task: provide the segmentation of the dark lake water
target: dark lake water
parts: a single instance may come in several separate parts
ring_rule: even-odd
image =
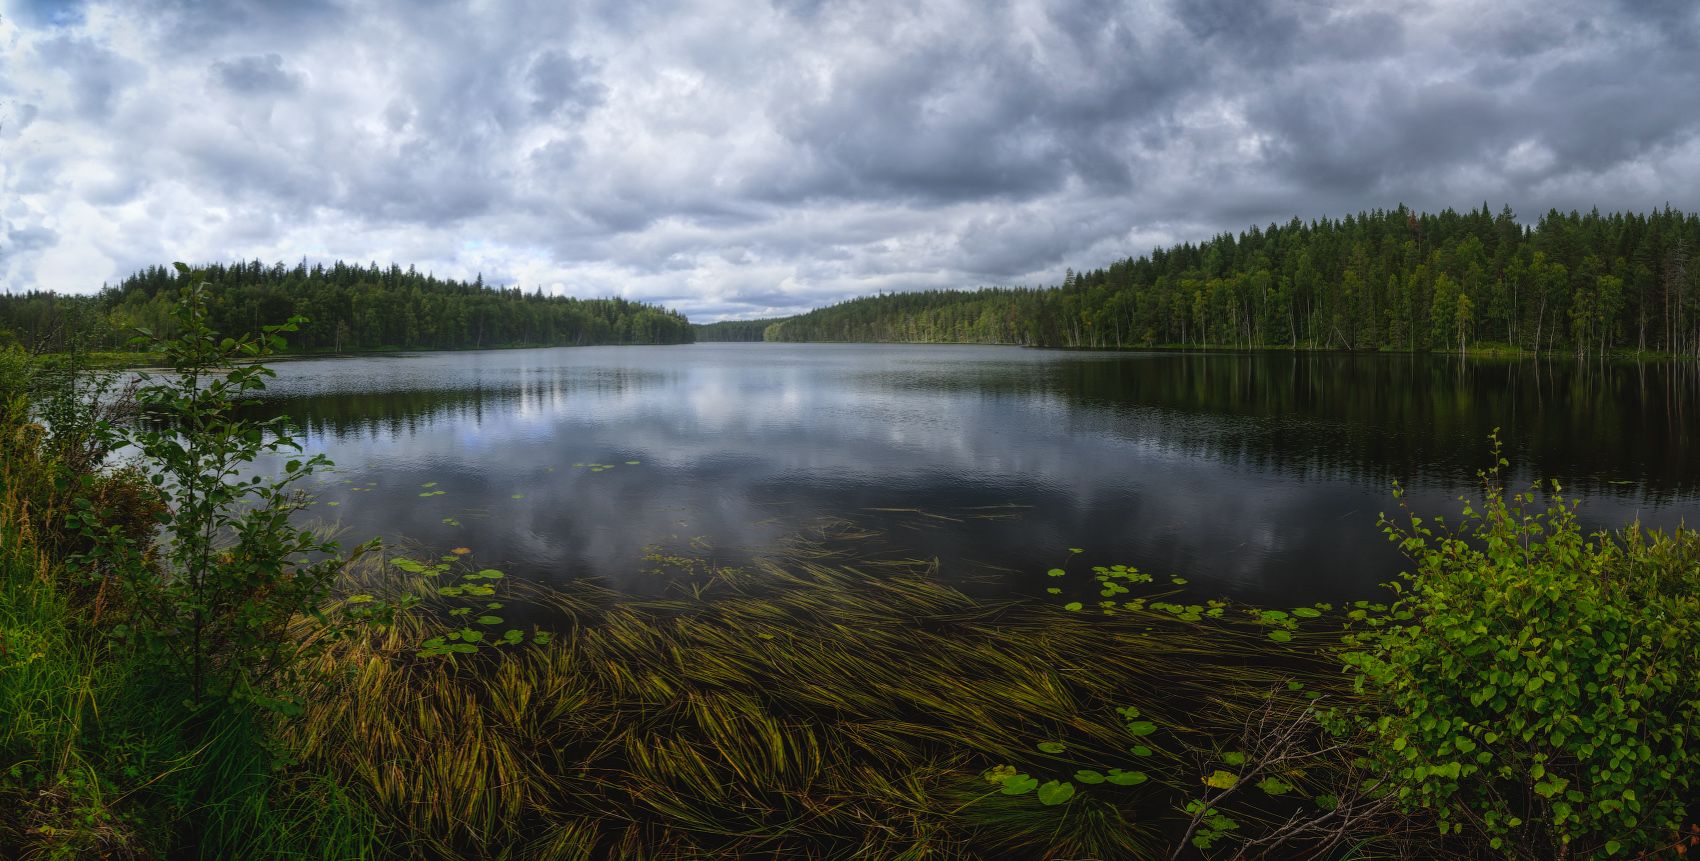
[[[1488,433],[1500,427],[1517,482],[1550,476],[1584,499],[1584,521],[1595,526],[1700,522],[1700,379],[1689,365],[1507,362],[1373,355],[1087,353],[962,346],[707,344],[421,354],[281,362],[265,408],[289,414],[305,427],[308,450],[328,454],[339,468],[319,485],[318,515],[342,525],[348,543],[375,535],[415,540],[436,551],[468,546],[480,564],[543,579],[592,578],[642,592],[655,586],[643,556],[655,547],[733,562],[823,518],[845,520],[875,532],[889,550],[940,561],[942,574],[981,594],[1043,594],[1048,567],[1127,563],[1155,574],[1185,576],[1193,593],[1291,604],[1364,598],[1401,569],[1401,559],[1375,526],[1397,479],[1425,512],[1453,514],[1489,459]]]

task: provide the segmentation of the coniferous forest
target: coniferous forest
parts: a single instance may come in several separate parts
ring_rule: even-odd
[[[693,324],[696,342],[759,342],[764,340],[764,334],[767,328],[788,318],[765,318],[761,319],[725,321],[707,324]]]
[[[268,323],[301,314],[312,322],[291,341],[294,350],[339,352],[390,349],[473,349],[490,347],[690,343],[694,331],[683,315],[657,306],[615,298],[585,300],[483,285],[482,278],[469,282],[445,279],[396,266],[334,264],[288,267],[255,262],[208,266],[204,271],[212,288],[208,321],[221,333],[251,333]],[[0,343],[11,337],[37,353],[65,350],[74,332],[90,350],[122,350],[137,328],[165,338],[175,337],[173,313],[180,281],[174,271],[162,266],[143,270],[90,298],[41,292],[0,297]]]
[[[1539,354],[1597,355],[1615,350],[1700,355],[1700,270],[1689,259],[1700,240],[1700,217],[1669,209],[1647,213],[1548,213],[1532,225],[1522,224],[1508,207],[1496,215],[1485,205],[1478,211],[1420,214],[1404,208],[1305,222],[1298,220],[1158,250],[1092,271],[1070,272],[1060,286],[1043,289],[998,288],[900,293],[854,299],[774,324],[764,334],[771,341],[972,342],[1059,347],[1119,348],[1161,346],[1465,352],[1482,347]]]

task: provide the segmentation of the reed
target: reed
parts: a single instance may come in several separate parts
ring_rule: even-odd
[[[323,683],[304,718],[284,724],[283,740],[303,764],[358,797],[392,836],[389,852],[402,857],[798,857],[802,858],[1147,857],[1175,837],[1175,809],[1199,784],[1198,750],[1209,750],[1294,679],[1308,691],[1334,685],[1333,669],[1300,642],[1278,647],[1252,624],[1183,622],[1157,609],[1091,616],[1042,605],[976,601],[943,583],[930,563],[862,560],[819,542],[797,541],[743,568],[700,566],[688,599],[629,599],[590,585],[514,589],[503,600],[523,599],[551,610],[562,626],[549,644],[449,660],[419,658],[411,648],[441,624],[428,615],[410,616],[380,635],[340,645],[320,658]],[[1078,770],[1137,769],[1151,778],[1138,786],[1091,785],[1058,807],[1002,793],[983,774],[998,765],[1065,781]],[[1132,706],[1159,728],[1148,736],[1132,737],[1119,710]]]

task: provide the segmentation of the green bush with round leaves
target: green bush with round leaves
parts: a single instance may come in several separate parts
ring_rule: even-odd
[[[1371,753],[1405,808],[1432,810],[1443,829],[1510,857],[1554,858],[1625,857],[1671,845],[1678,830],[1693,820],[1700,783],[1700,534],[1686,529],[1666,536],[1631,527],[1619,533],[1585,536],[1576,519],[1576,501],[1561,498],[1556,482],[1544,503],[1533,490],[1508,496],[1499,488],[1500,458],[1495,469],[1483,473],[1485,496],[1480,509],[1466,502],[1460,523],[1430,522],[1406,510],[1407,522],[1382,524],[1415,566],[1392,586],[1401,596],[1385,612],[1367,615],[1348,632],[1344,660],[1365,699],[1355,721],[1375,739]]]

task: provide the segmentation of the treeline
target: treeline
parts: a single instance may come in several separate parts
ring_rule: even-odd
[[[517,346],[690,343],[695,335],[685,316],[662,307],[619,299],[577,299],[484,285],[481,277],[471,282],[445,279],[392,265],[267,265],[255,262],[207,266],[203,271],[210,285],[209,322],[216,330],[232,333],[256,332],[261,325],[299,314],[312,322],[290,340],[291,349],[306,351],[354,351],[384,349],[468,349]],[[172,311],[181,281],[173,269],[153,266],[90,298],[41,292],[0,297],[0,344],[13,339],[36,353],[67,350],[72,338],[81,338],[90,350],[121,350],[138,327],[165,339],[177,335]]]
[[[725,321],[707,324],[693,324],[696,342],[758,342],[764,340],[764,334],[768,327],[790,318],[764,318],[764,319]]]
[[[1424,351],[1464,350],[1489,344],[1528,352],[1596,355],[1616,349],[1700,356],[1700,270],[1689,258],[1700,241],[1700,217],[1667,208],[1647,214],[1550,211],[1533,226],[1521,224],[1508,206],[1496,215],[1485,204],[1479,211],[1420,214],[1403,207],[1308,222],[1298,220],[1172,247],[1091,271],[1068,273],[1062,285],[1048,288],[903,293],[855,299],[769,326],[767,340],[965,342],[1108,348],[1168,346]]]

